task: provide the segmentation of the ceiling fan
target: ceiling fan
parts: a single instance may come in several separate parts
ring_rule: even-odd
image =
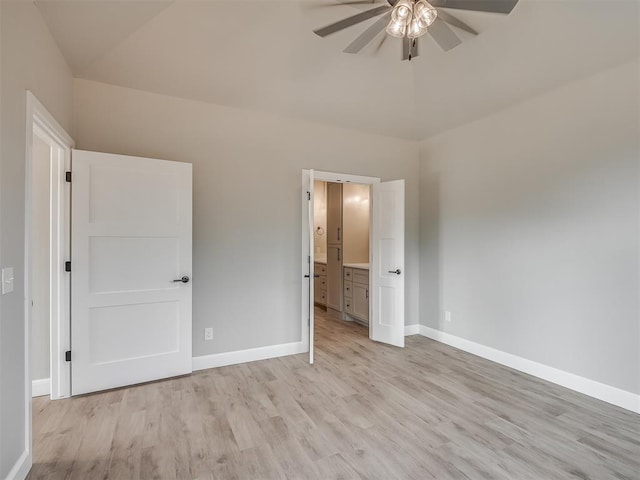
[[[454,9],[509,14],[519,0],[429,0],[384,0],[384,4],[361,12],[313,31],[318,35],[324,37],[376,17],[380,17],[343,50],[346,53],[357,54],[386,28],[386,34],[378,45],[376,51],[380,48],[388,36],[402,38],[402,60],[409,60],[418,55],[418,38],[428,33],[445,52],[460,44],[461,40],[447,24],[454,26],[474,35],[478,32],[444,9]],[[373,4],[376,0],[346,0],[331,5]]]

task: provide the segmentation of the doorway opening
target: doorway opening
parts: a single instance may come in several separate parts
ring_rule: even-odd
[[[323,330],[330,335],[333,322],[354,322],[352,331],[357,334],[369,337],[369,301],[370,221],[370,185],[347,182],[343,183],[314,180],[314,233],[313,237],[314,265],[314,300],[318,320]],[[316,332],[320,325],[316,324]]]
[[[324,304],[328,314],[335,318],[368,324],[368,338],[400,347],[404,347],[404,180],[381,182],[379,178],[308,170],[302,170],[302,284],[301,296],[303,341],[308,339],[310,363],[314,363],[314,334],[316,303]],[[364,206],[369,209],[369,217],[363,216],[358,220],[348,219],[352,228],[362,229],[363,224],[367,230],[361,242],[368,243],[368,251],[364,249],[364,259],[361,251],[345,261],[344,191],[346,185],[354,185],[353,193],[348,187],[351,202],[360,204],[358,210]],[[326,209],[326,228],[321,220],[316,223],[315,194],[316,181],[319,188],[324,189]],[[324,230],[326,237],[326,253],[321,245],[316,245],[315,239]],[[316,249],[320,260],[316,262]],[[324,198],[320,192],[318,199]]]

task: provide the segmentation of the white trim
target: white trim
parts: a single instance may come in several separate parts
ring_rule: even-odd
[[[311,319],[313,304],[312,300],[314,292],[313,285],[310,280],[313,275],[314,264],[312,262],[314,259],[313,249],[311,248],[313,225],[309,223],[309,202],[307,194],[307,188],[313,190],[313,170],[302,169],[301,197],[302,212],[301,223],[302,227],[301,262],[301,330],[302,334],[301,341],[304,347],[304,351],[309,351],[309,362],[313,364],[313,339],[314,331],[311,327]],[[307,280],[304,275],[310,275]]]
[[[421,325],[419,325],[419,334],[437,341],[500,364],[545,380],[625,409],[635,412],[640,414],[640,395],[608,385],[568,372],[492,348],[445,332]]]
[[[307,298],[308,334],[306,345],[309,355],[309,363],[314,364],[315,347],[315,279],[314,226],[315,217],[314,206],[315,203],[314,170],[303,171],[303,178],[306,174],[308,182],[307,215],[306,221],[307,227],[307,233],[306,237],[308,252],[308,263],[307,267],[308,277],[305,283],[303,275],[303,291],[304,289],[304,284],[307,283],[308,293]]]
[[[50,381],[49,377],[44,379],[32,380],[32,397],[36,397],[48,395],[50,394]]]
[[[381,178],[368,176],[354,175],[341,173],[320,171],[314,171],[314,179],[327,182],[342,183],[371,184],[376,184],[381,182]]]
[[[31,454],[24,450],[23,452],[9,472],[5,480],[21,480],[26,478],[31,468],[32,462]]]
[[[71,375],[70,364],[65,361],[63,352],[71,349],[70,326],[70,273],[64,271],[64,262],[71,259],[70,242],[70,221],[71,187],[65,180],[65,171],[71,171],[71,148],[58,145],[52,155],[51,162],[51,193],[50,197],[51,207],[51,261],[50,265],[51,281],[50,306],[51,310],[50,343],[50,393],[52,399],[58,399],[65,398],[70,396]]]
[[[71,137],[57,121],[30,91],[26,91],[27,99],[27,113],[30,114],[27,118],[28,125],[31,126],[31,121],[33,120],[60,144],[74,148],[75,144],[74,140]],[[33,119],[32,117],[36,116],[37,113],[37,118]]]
[[[308,348],[304,341],[255,348],[196,357],[193,358],[193,371],[232,365],[285,356],[304,353],[308,351]]]
[[[421,326],[417,324],[412,324],[414,325],[405,325],[404,330],[404,335],[407,336],[416,335],[420,334],[420,328]]]
[[[50,381],[49,388],[52,399],[66,398],[70,396],[70,365],[63,360],[63,352],[70,349],[70,275],[64,271],[63,262],[70,259],[70,218],[70,186],[64,181],[64,172],[71,169],[71,151],[75,144],[73,140],[31,92],[26,91],[26,143],[25,174],[25,260],[24,265],[25,299],[25,319],[27,360],[31,359],[29,354],[31,331],[31,310],[30,306],[31,292],[30,264],[31,234],[31,193],[32,149],[34,132],[46,140],[52,146],[51,167],[51,272],[51,287],[50,356]],[[27,370],[28,398],[32,395],[29,369]]]

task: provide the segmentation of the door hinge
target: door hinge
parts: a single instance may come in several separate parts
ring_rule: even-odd
[[[71,261],[66,261],[64,266],[65,270],[65,272],[71,272]]]
[[[311,199],[311,195],[309,191],[307,191],[308,200],[310,201]]]
[[[72,179],[72,172],[68,171],[66,172],[65,173],[65,181],[69,183],[71,183]]]
[[[70,350],[65,352],[65,361],[67,362],[71,362],[71,352]]]

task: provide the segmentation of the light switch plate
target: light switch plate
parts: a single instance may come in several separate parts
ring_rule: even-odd
[[[14,291],[14,267],[7,267],[2,269],[2,294],[10,293]]]

